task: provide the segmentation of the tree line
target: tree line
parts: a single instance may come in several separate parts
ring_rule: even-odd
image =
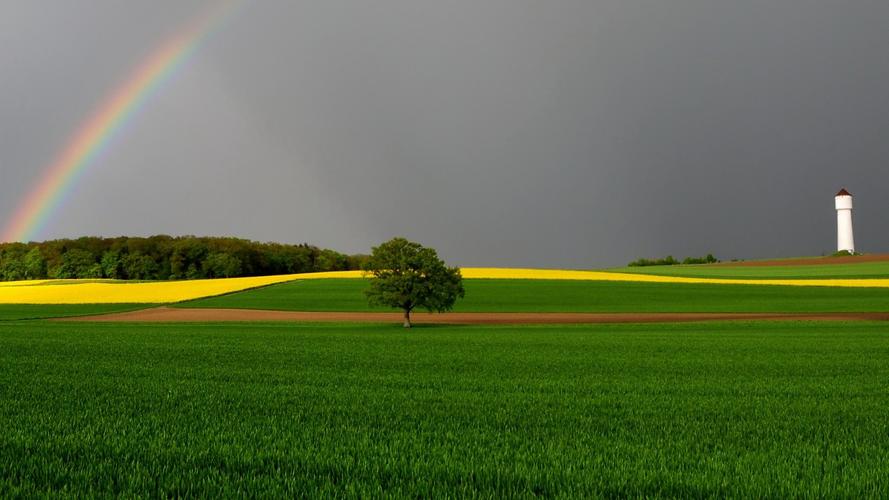
[[[627,267],[641,267],[654,266],[677,265],[682,264],[686,265],[693,264],[711,264],[720,262],[720,260],[716,258],[711,254],[708,254],[703,257],[686,257],[684,260],[680,261],[669,255],[665,258],[653,259],[649,259],[641,258],[629,263]]]
[[[59,279],[79,278],[137,280],[170,280],[254,276],[362,269],[368,257],[364,255],[348,255],[306,244],[264,243],[229,237],[200,237],[190,236],[176,237],[159,235],[148,237],[87,237],[24,243],[0,243],[0,280]]]

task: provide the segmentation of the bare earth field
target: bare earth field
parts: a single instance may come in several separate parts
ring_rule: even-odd
[[[833,257],[817,257],[765,260],[753,261],[727,262],[712,264],[712,266],[737,267],[757,267],[780,266],[795,266],[818,265],[843,264],[849,264],[879,262],[885,262],[889,261],[889,254],[868,254],[864,255]]]
[[[830,321],[846,320],[865,321],[889,321],[889,313],[658,313],[452,313],[434,314],[417,312],[412,314],[412,322],[417,323],[460,324],[583,324],[606,323],[663,323],[732,320],[791,320]],[[57,321],[120,322],[243,322],[266,321],[316,322],[400,322],[403,316],[397,312],[308,312],[237,309],[190,309],[160,307],[142,310],[109,314],[58,319]]]

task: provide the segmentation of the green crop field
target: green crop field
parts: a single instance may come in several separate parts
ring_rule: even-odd
[[[123,325],[31,321],[0,324],[0,497],[68,496],[425,496],[604,496],[875,497],[889,492],[889,390],[889,330],[882,323],[742,323],[505,327],[422,327],[406,332],[388,325],[214,324]]]
[[[455,310],[469,312],[848,312],[889,311],[889,290],[873,288],[844,288],[732,285],[539,280],[464,280],[466,299],[457,302]],[[365,311],[370,309],[362,292],[368,285],[362,279],[330,279],[297,281],[233,294],[178,304],[182,307],[243,308],[309,311]]]
[[[615,272],[672,276],[708,278],[741,279],[857,279],[870,278],[889,278],[889,262],[869,262],[865,263],[812,265],[778,266],[739,266],[735,267],[726,265],[687,265],[632,267],[618,268],[608,270]]]
[[[0,304],[0,321],[78,316],[134,310],[150,306],[134,304],[17,304]]]

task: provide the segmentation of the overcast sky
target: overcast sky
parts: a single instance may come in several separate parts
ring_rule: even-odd
[[[587,268],[623,264],[638,257],[714,254],[723,259],[818,255],[836,250],[833,195],[844,186],[855,195],[856,244],[865,252],[889,252],[889,3],[884,0],[374,0],[260,1],[250,2],[204,44],[92,165],[38,238],[165,234],[230,235],[265,241],[307,242],[353,254],[398,234],[434,247],[453,264]],[[213,4],[199,1],[0,0],[0,226],[5,222],[78,127],[153,49]]]

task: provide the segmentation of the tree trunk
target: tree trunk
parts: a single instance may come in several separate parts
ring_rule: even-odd
[[[410,313],[410,309],[405,309],[404,312],[404,325],[403,323],[404,328],[411,328]]]

